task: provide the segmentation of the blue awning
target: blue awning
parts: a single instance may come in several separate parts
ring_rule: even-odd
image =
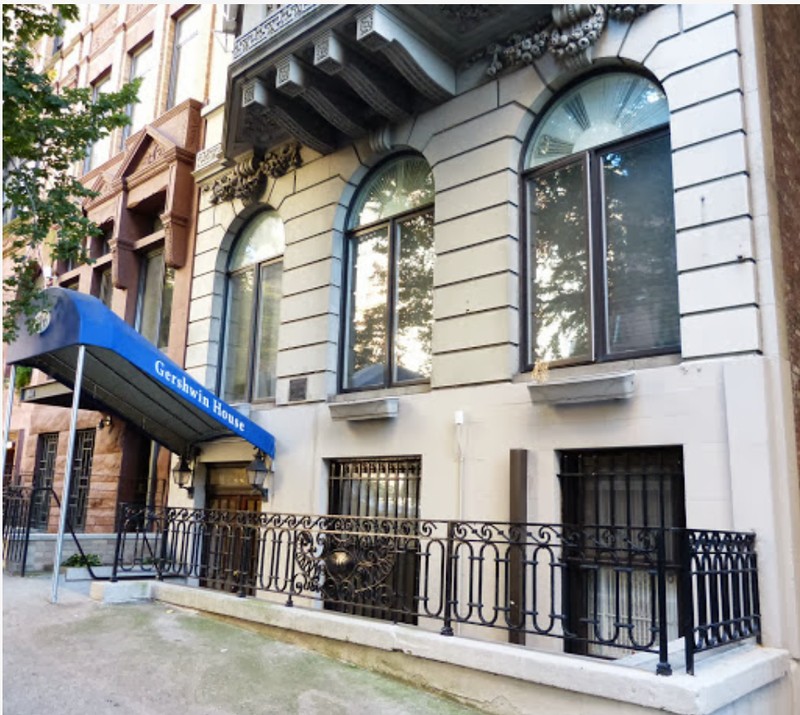
[[[274,459],[275,441],[271,434],[242,415],[196,381],[93,296],[61,288],[50,288],[45,292],[51,307],[39,317],[40,331],[32,336],[20,322],[17,340],[7,347],[6,363],[37,368],[70,388],[74,385],[79,345],[85,346],[86,353],[81,394],[86,396],[86,403],[120,416],[171,451],[180,454],[186,454],[199,444],[230,435],[239,436]]]

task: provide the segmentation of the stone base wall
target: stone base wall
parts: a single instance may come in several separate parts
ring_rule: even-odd
[[[31,534],[27,552],[26,567],[27,573],[53,570],[55,547],[57,534],[47,534]],[[116,542],[116,535],[112,533],[105,534],[82,534],[78,536],[82,549],[86,555],[95,554],[99,557],[103,565],[113,565]],[[62,563],[78,551],[74,541],[69,537],[65,537],[63,544]],[[21,564],[6,564],[7,570],[11,573],[19,573],[21,569]]]

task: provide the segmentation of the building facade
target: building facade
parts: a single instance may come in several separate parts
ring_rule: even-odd
[[[96,86],[146,76],[155,107],[130,134],[90,151],[85,169],[99,195],[86,209],[107,230],[90,267],[55,267],[56,282],[99,295],[203,385],[276,437],[276,457],[268,490],[250,487],[253,447],[234,437],[206,443],[190,456],[191,481],[170,489],[165,501],[187,514],[246,513],[233,519],[252,536],[229,538],[212,529],[180,542],[197,551],[162,558],[195,585],[234,588],[267,601],[312,595],[321,635],[367,646],[386,635],[394,651],[417,654],[454,692],[496,712],[582,709],[587,712],[791,713],[800,703],[798,387],[797,155],[792,43],[800,21],[794,7],[727,5],[218,5],[100,6],[89,32],[58,49],[58,76]],[[118,502],[163,503],[168,459],[113,419],[94,439],[109,442],[106,531]],[[60,457],[53,435],[66,426],[17,424],[21,471]],[[694,666],[672,656],[692,627],[690,612],[708,611],[700,646],[717,655]],[[671,680],[636,671],[636,650],[652,652],[657,629],[664,642],[655,672],[679,671]],[[294,548],[291,576],[279,576],[286,543]],[[664,534],[696,539],[691,563],[682,562],[685,544]],[[439,628],[464,640],[424,641]],[[79,426],[89,432],[102,415],[85,413]],[[134,551],[131,564],[151,567],[153,558]],[[487,679],[502,691],[480,699]],[[622,661],[615,670],[584,656]],[[346,621],[327,609],[374,619]],[[382,631],[386,619],[402,622],[400,631]],[[184,82],[172,79],[189,68],[200,72]],[[390,572],[393,602],[381,599]],[[354,587],[343,608],[338,589]],[[502,550],[486,533],[504,533]],[[88,495],[103,492],[92,476]]]
[[[253,450],[224,441],[203,448],[195,463],[193,497],[175,491],[171,504],[210,508],[232,503],[259,512],[506,522],[641,525],[756,533],[764,645],[800,655],[797,547],[800,523],[798,484],[795,215],[796,171],[792,105],[781,80],[792,63],[781,40],[799,20],[794,9],[724,5],[606,6],[242,6],[228,12],[237,29],[224,109],[212,114],[195,175],[201,189],[185,364],[187,371],[277,436],[274,483],[267,501],[254,505],[243,474]],[[612,596],[600,577],[580,587],[600,601]]]
[[[90,264],[72,265],[49,259],[46,249],[34,258],[40,264],[42,286],[61,286],[94,295],[172,359],[183,362],[194,249],[197,192],[192,175],[197,151],[202,147],[204,124],[202,112],[215,84],[211,66],[228,64],[224,43],[214,42],[214,30],[221,16],[214,6],[116,4],[81,6],[79,20],[66,24],[62,38],[44,40],[38,54],[43,70],[52,74],[56,87],[92,87],[95,95],[140,79],[139,102],[129,107],[130,124],[88,147],[85,161],[73,171],[98,195],[84,204],[86,213],[104,232],[87,246]],[[84,535],[84,551],[98,554],[105,564],[113,560],[113,535],[118,502],[164,504],[168,487],[169,453],[155,445],[145,434],[107,410],[96,411],[88,400],[80,411],[70,500],[72,525]],[[67,454],[72,392],[35,370],[12,412],[11,443],[4,484],[53,489],[61,496]],[[30,549],[30,566],[41,568],[53,563],[52,540],[59,516],[51,494],[42,490],[33,500],[34,549]],[[75,549],[69,540],[65,549]]]

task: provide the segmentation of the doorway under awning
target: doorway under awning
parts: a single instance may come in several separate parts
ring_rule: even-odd
[[[238,436],[274,460],[275,442],[274,436],[241,414],[200,384],[94,297],[63,288],[50,288],[45,293],[50,307],[38,315],[39,333],[29,334],[26,326],[20,324],[17,340],[7,348],[6,361],[9,365],[34,367],[71,389],[75,386],[80,352],[83,345],[84,361],[80,393],[81,407],[106,411],[123,419],[169,450],[180,455],[190,455],[200,444],[224,437]]]

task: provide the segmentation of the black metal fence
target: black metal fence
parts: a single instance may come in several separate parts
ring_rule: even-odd
[[[7,571],[18,573],[24,577],[26,573],[30,535],[33,530],[42,530],[37,526],[43,522],[45,530],[49,522],[50,499],[54,501],[57,508],[61,510],[61,502],[52,487],[7,486],[2,493],[2,516],[3,558],[4,566]],[[94,572],[76,535],[68,512],[66,520],[66,527],[92,579],[101,579]]]
[[[555,637],[566,641],[568,650],[607,658],[639,651],[658,653],[657,673],[669,675],[668,642],[685,637],[687,672],[693,672],[695,653],[761,634],[754,535],[730,532],[598,526],[576,528],[558,524],[522,524],[253,513],[173,508],[157,510],[121,505],[113,579],[141,570],[158,578],[181,577],[195,580],[200,585],[247,595],[260,591],[284,595],[289,606],[297,599],[309,599],[337,611],[407,623],[438,623],[443,634],[452,636],[455,623],[528,634],[527,644],[534,645],[537,638]]]
[[[2,516],[3,560],[7,570],[18,571],[24,577],[26,567],[34,494],[36,490],[29,487],[15,486],[7,486],[3,491]]]

